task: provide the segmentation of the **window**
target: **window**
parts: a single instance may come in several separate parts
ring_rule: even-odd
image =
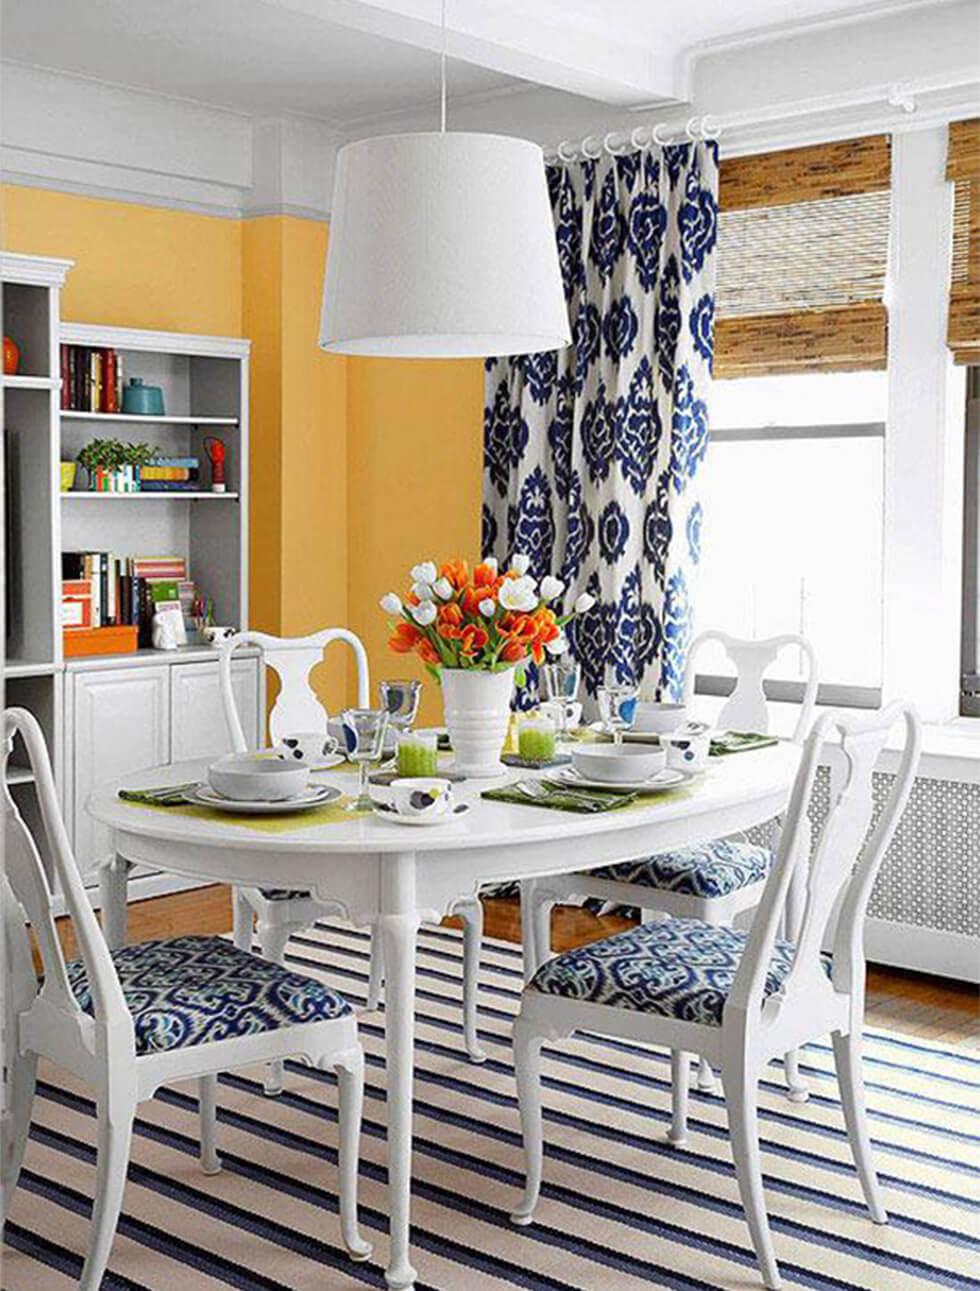
[[[980,718],[980,366],[969,369],[966,426],[965,461],[962,670],[961,714]]]
[[[751,638],[796,631],[809,637],[817,653],[823,702],[874,705],[880,702],[883,646],[882,587],[884,433],[887,387],[885,372],[862,372],[752,377],[714,382],[711,399],[712,445],[704,466],[703,496],[704,522],[698,601],[698,624]],[[715,691],[730,668],[720,647],[709,647],[699,658],[700,688]],[[803,663],[786,653],[770,674],[784,685],[772,688],[773,697],[798,695]]]

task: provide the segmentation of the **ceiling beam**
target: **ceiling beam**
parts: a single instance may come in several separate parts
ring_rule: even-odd
[[[628,43],[576,26],[573,15],[561,5],[547,5],[540,0],[503,0],[478,4],[449,0],[447,7],[446,42],[449,57],[527,81],[623,107],[687,97],[672,52],[659,52],[638,42]],[[332,23],[437,53],[441,50],[440,0],[264,0],[268,3]]]

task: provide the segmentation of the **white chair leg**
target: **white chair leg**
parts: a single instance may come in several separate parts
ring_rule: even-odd
[[[809,1098],[809,1088],[799,1069],[800,1059],[800,1050],[793,1050],[784,1055],[784,1070],[787,1092],[787,1098],[793,1103],[805,1103]]]
[[[836,1032],[832,1036],[835,1061],[842,1105],[851,1148],[868,1208],[875,1223],[886,1224],[888,1219],[875,1169],[867,1126],[861,1052],[861,1032],[853,1031],[846,1035]]]
[[[252,951],[254,913],[250,904],[239,889],[233,889],[232,895],[233,913],[233,943],[237,948],[248,952]]]
[[[89,1247],[79,1283],[79,1291],[98,1291],[106,1268],[119,1217],[126,1179],[136,1102],[128,1098],[112,1098],[104,1093],[98,1098],[97,1119],[97,1165]]]
[[[531,1224],[540,1193],[543,1162],[543,1139],[540,1066],[541,1037],[530,1029],[519,1017],[514,1023],[513,1040],[515,1076],[525,1158],[526,1177],[524,1197],[510,1218],[515,1225],[525,1226]]]
[[[256,929],[260,952],[263,957],[280,965],[284,963],[286,947],[293,930],[288,924],[268,923],[260,920]],[[284,1087],[284,1064],[280,1059],[269,1064],[263,1083],[264,1094],[273,1097],[281,1093]]]
[[[7,1110],[0,1121],[0,1211],[0,1220],[5,1220],[17,1184],[29,1133],[36,1080],[37,1057],[33,1054],[18,1054],[14,1052],[7,1055]]]
[[[361,1237],[358,1224],[358,1180],[359,1152],[364,1084],[364,1057],[361,1049],[346,1053],[336,1066],[339,1100],[339,1207],[343,1241],[352,1259],[362,1261],[369,1259],[373,1251],[372,1245]]]
[[[710,1063],[703,1057],[699,1061],[697,1076],[697,1087],[700,1093],[717,1094],[719,1090],[717,1080]]]
[[[526,880],[521,883],[521,920],[524,982],[529,982],[540,966],[551,955],[551,912],[555,902],[554,896],[533,880]]]
[[[769,1291],[779,1291],[781,1283],[766,1211],[762,1179],[758,1132],[757,1103],[757,1074],[747,1072],[744,1056],[740,1055],[736,1063],[723,1065],[722,1078],[727,1105],[733,1156],[740,1196],[763,1280]]]
[[[670,1128],[667,1135],[668,1141],[675,1147],[684,1146],[687,1136],[687,1121],[690,1081],[690,1053],[674,1049],[671,1052],[672,1115]]]
[[[217,1075],[213,1073],[200,1077],[198,1082],[199,1098],[199,1130],[200,1136],[199,1155],[202,1172],[207,1175],[214,1175],[221,1172],[221,1160],[217,1150]]]
[[[463,901],[454,910],[463,920],[463,1000],[464,1042],[470,1060],[477,1064],[485,1062],[487,1056],[480,1046],[477,1035],[478,980],[483,934],[483,908],[479,899]]]
[[[384,978],[384,968],[382,940],[376,929],[372,929],[370,945],[370,956],[369,979],[365,1011],[374,1011],[379,1008]]]

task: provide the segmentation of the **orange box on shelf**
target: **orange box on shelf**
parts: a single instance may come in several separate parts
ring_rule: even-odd
[[[64,654],[65,658],[136,652],[139,628],[135,625],[117,625],[95,628],[65,629],[63,633],[64,643]]]

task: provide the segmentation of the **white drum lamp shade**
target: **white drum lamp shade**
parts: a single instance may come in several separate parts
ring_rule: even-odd
[[[319,341],[322,349],[339,354],[414,357],[450,357],[514,355],[563,348],[571,342],[541,148],[528,141],[486,134],[448,132],[410,134],[372,138],[345,146],[338,154]]]

